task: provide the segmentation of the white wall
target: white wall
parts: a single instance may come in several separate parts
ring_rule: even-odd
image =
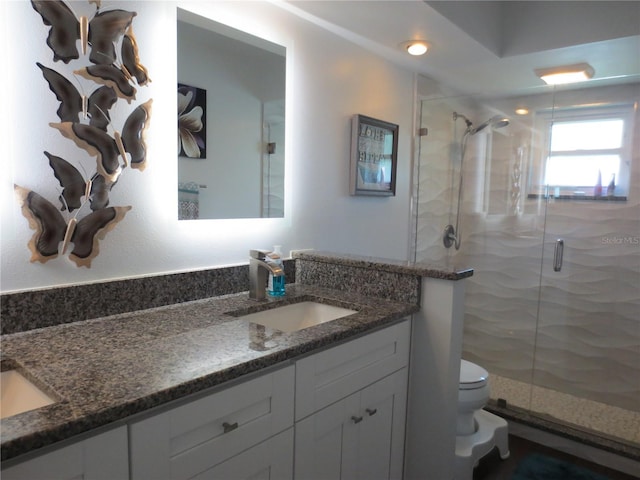
[[[112,120],[120,125],[133,106],[153,97],[153,112],[148,133],[149,165],[144,172],[126,170],[112,192],[112,205],[133,205],[133,209],[100,244],[100,253],[89,269],[79,267],[62,257],[43,264],[30,262],[27,244],[32,234],[13,194],[13,182],[34,190],[52,201],[58,197],[57,182],[42,151],[74,158],[84,153],[46,124],[57,121],[58,104],[34,62],[71,74],[61,62],[52,62],[52,52],[45,44],[48,29],[28,2],[3,2],[0,8],[3,20],[1,56],[8,75],[2,78],[2,142],[4,153],[0,190],[1,288],[3,292],[116,279],[247,262],[248,249],[282,244],[284,249],[309,248],[404,259],[408,251],[409,197],[413,95],[413,75],[338,37],[321,30],[268,2],[194,2],[180,6],[287,47],[288,57],[287,128],[287,191],[285,219],[177,221],[177,184],[175,119],[176,111],[176,2],[104,2],[103,10],[113,6],[138,12],[133,22],[142,62],[149,70],[153,83],[140,89],[137,99],[130,107],[122,100],[112,111]],[[350,197],[348,181],[351,115],[359,113],[400,124],[397,194],[392,198]],[[77,10],[87,7],[87,2],[72,3]]]

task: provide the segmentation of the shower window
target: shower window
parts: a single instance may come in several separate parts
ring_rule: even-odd
[[[544,172],[541,172],[542,181],[537,192],[561,198],[608,199],[624,200],[628,190],[631,153],[632,107],[598,107],[591,108],[570,109],[541,115],[541,121],[546,132],[547,155],[544,164]]]

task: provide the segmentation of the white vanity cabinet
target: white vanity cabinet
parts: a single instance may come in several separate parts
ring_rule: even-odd
[[[291,363],[207,394],[201,394],[131,419],[124,425],[1,470],[3,480],[76,479],[99,480],[250,479],[296,480],[326,479],[365,480],[402,478],[410,328],[410,321],[405,321],[313,354]]]
[[[0,476],[4,480],[75,480],[79,479],[92,480],[107,480],[128,479],[129,469],[127,445],[127,427],[123,425],[114,429],[60,448],[7,468],[3,468]]]
[[[131,480],[186,479],[245,479],[250,478],[293,479],[394,479],[402,476],[410,323],[406,321],[298,360],[292,365],[130,424]]]
[[[296,364],[296,378],[295,477],[300,480],[325,479],[402,479],[410,326],[408,321],[300,360]]]
[[[132,480],[185,479],[204,478],[208,479],[251,478],[257,475],[261,478],[285,479],[292,478],[293,447],[294,367],[288,366],[139,421],[130,423],[130,456]]]

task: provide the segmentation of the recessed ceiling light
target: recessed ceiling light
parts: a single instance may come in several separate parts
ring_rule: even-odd
[[[427,52],[429,48],[429,44],[427,42],[420,40],[413,40],[402,43],[404,47],[410,55],[417,56],[423,55]]]
[[[546,83],[551,85],[572,83],[584,81],[592,78],[595,72],[592,66],[586,63],[548,68],[536,69],[533,71]]]
[[[529,110],[527,108],[523,107],[519,107],[515,109],[515,113],[518,115],[525,115],[529,114]]]

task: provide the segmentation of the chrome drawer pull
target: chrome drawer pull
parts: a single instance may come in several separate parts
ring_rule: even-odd
[[[352,420],[355,424],[360,423],[363,419],[363,417],[361,416],[352,416],[351,418]]]
[[[377,409],[372,409],[368,408],[365,410],[368,415],[371,416],[375,415],[377,413]]]
[[[563,255],[564,243],[563,239],[557,239],[555,244],[554,255],[553,268],[555,272],[560,272],[562,267],[563,259]]]
[[[238,422],[235,422],[231,424],[227,422],[225,422],[223,423],[224,433],[228,433],[238,428]]]

